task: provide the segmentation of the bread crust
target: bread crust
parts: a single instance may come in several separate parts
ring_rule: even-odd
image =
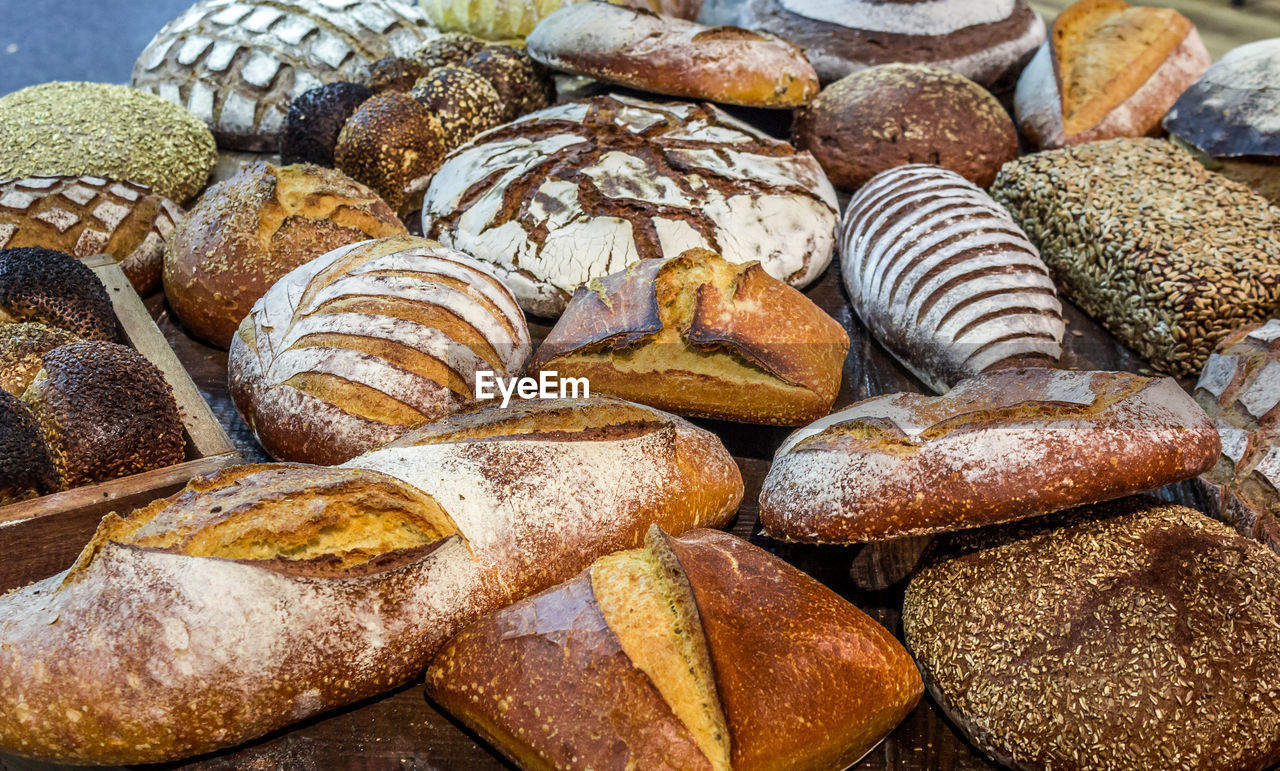
[[[1010,369],[971,378],[941,398],[905,393],[868,399],[793,434],[779,450],[760,493],[760,520],[772,537],[805,542],[840,543],[870,541],[985,526],[1131,494],[1195,476],[1211,467],[1219,454],[1219,437],[1210,419],[1172,379],[1145,378],[1127,373]]]

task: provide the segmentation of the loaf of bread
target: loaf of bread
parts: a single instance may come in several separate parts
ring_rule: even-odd
[[[375,191],[399,214],[406,215],[417,209],[432,175],[444,159],[447,150],[445,130],[438,116],[410,95],[393,91],[385,91],[363,102],[345,122],[334,147],[334,163],[337,168]]]
[[[1200,407],[1170,378],[1156,379],[1118,372],[1081,372],[1044,369],[1009,369],[973,377],[939,398],[904,392],[865,400],[793,433],[779,449],[760,494],[760,521],[771,536],[793,541],[831,543],[861,542],[977,527],[1015,520],[1148,490],[1195,476],[1212,467],[1220,450],[1218,432]]]
[[[339,134],[347,119],[376,92],[365,86],[348,82],[334,82],[305,91],[290,103],[280,141],[281,161],[286,164],[308,163],[331,167],[335,165],[334,152]]]
[[[1179,376],[1197,373],[1218,341],[1238,326],[1267,318],[1280,304],[1280,210],[1243,186],[1209,171],[1170,142],[1152,139],[1117,139],[1033,154],[1005,165],[991,189],[992,196],[1004,205],[1038,248],[1060,292],[1162,371]]]
[[[913,709],[924,689],[914,665],[900,643],[885,629],[828,588],[764,550],[723,532],[696,529],[677,539],[654,526],[642,548],[604,556],[572,580],[473,623],[441,650],[427,671],[427,693],[523,768],[839,769],[858,761]]]
[[[78,336],[66,330],[36,322],[0,323],[0,389],[16,396],[21,396],[42,367],[42,358],[45,353],[62,345],[79,340]]]
[[[57,491],[61,486],[38,421],[24,402],[7,391],[0,391],[0,507],[19,501]]]
[[[840,232],[841,270],[852,307],[880,343],[928,386],[941,393],[962,379],[997,368],[1013,366],[1053,366],[1060,356],[1065,327],[1054,285],[1037,251],[1013,219],[982,190],[955,173],[935,166],[909,165],[879,173],[851,200],[842,219]]]
[[[200,0],[160,30],[139,56],[133,68],[132,85],[185,107],[211,128],[220,146],[234,150],[275,151],[291,100],[312,88],[334,81],[354,81],[371,62],[392,55],[407,55],[432,36],[431,27],[420,11],[410,3],[397,0]]]
[[[451,32],[463,32],[490,40],[516,40],[529,34],[541,20],[557,10],[581,0],[461,0],[418,0],[433,24],[440,29]],[[696,18],[703,5],[703,0],[615,0],[620,4],[649,10],[654,13],[690,20]]]
[[[66,253],[39,247],[0,249],[0,322],[33,322],[67,331],[82,339],[113,341],[117,338],[117,323],[114,310],[105,288],[91,269]]]
[[[368,239],[405,234],[407,230],[388,205],[372,191],[338,171],[317,166],[297,165],[278,167],[265,161],[248,164],[231,178],[208,189],[173,234],[166,247],[164,267],[165,294],[174,313],[191,334],[223,349],[228,347],[235,332],[258,299],[284,275],[331,250]]]
[[[505,103],[491,82],[478,73],[463,66],[446,66],[435,69],[414,83],[408,92],[439,119],[446,147],[451,150],[459,146],[481,132],[497,126],[504,122]]]
[[[1280,687],[1280,559],[1268,550],[1193,510],[1136,497],[1027,523],[957,535],[908,585],[902,615],[905,636],[935,703],[973,744],[1003,766],[1022,769],[1200,769],[1211,771],[1271,768],[1280,758],[1280,703],[1271,697]]]
[[[487,370],[502,378],[520,374],[532,349],[526,322],[510,292],[479,262],[427,239],[400,235],[339,248],[287,274],[256,303],[233,339],[229,356],[230,391],[238,410],[265,450],[276,459],[328,464],[341,462],[400,435],[412,426],[444,416],[475,401],[476,371]]]
[[[759,261],[770,275],[801,287],[821,274],[833,254],[837,203],[834,190],[813,158],[734,119],[710,105],[657,104],[621,96],[602,96],[548,108],[486,133],[452,153],[432,178],[423,203],[423,234],[492,264],[527,312],[543,316],[559,316],[574,291],[594,278],[618,272],[640,259],[671,257],[695,247],[713,250],[732,262]]]
[[[183,213],[176,204],[141,184],[89,176],[58,176],[0,180],[0,248],[43,247],[82,257],[105,253],[114,257],[137,292],[144,297],[160,288],[164,243]]]
[[[61,762],[127,764],[172,760],[231,746],[329,709],[375,695],[418,676],[438,648],[467,622],[573,576],[600,555],[641,545],[651,524],[677,534],[695,526],[718,526],[733,515],[743,492],[737,466],[714,436],[670,415],[612,399],[557,403],[539,402],[451,417],[338,469],[286,464],[239,466],[191,483],[186,490],[125,517],[108,516],[72,570],[0,597],[0,751]]]
[[[594,281],[578,290],[534,357],[530,369],[559,373],[559,377],[586,378],[593,393],[607,393],[677,413],[751,423],[803,425],[828,413],[838,391],[850,338],[838,323],[797,290],[768,275],[758,263],[734,264],[705,249],[693,249],[669,260],[642,260],[624,271]]]
[[[1174,141],[1190,151],[1211,170],[1248,185],[1276,205],[1280,205],[1280,127],[1274,119],[1280,112],[1280,90],[1275,87],[1280,81],[1280,39],[1269,39],[1246,44],[1232,50],[1210,66],[1203,76],[1183,92],[1161,122]]]
[[[486,78],[498,93],[504,104],[503,121],[508,122],[526,114],[548,107],[555,102],[556,92],[554,82],[546,68],[533,61],[524,49],[512,46],[488,44],[465,60],[462,66]]]
[[[549,67],[606,82],[661,94],[765,108],[790,108],[810,102],[819,92],[818,78],[802,51],[791,42],[771,34],[732,27],[711,27],[646,11],[597,1],[572,4],[544,18],[525,41],[531,57]]]
[[[1077,0],[1055,19],[1050,35],[1020,76],[1013,104],[1021,130],[1032,143],[1044,149],[1122,137],[1137,137],[1159,133],[1161,119],[1183,91],[1205,72],[1212,60],[1191,21],[1173,9],[1129,5],[1125,0]]]

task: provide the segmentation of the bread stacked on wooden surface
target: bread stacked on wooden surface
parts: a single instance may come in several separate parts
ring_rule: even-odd
[[[766,273],[759,263],[734,264],[707,250],[693,249],[669,260],[642,260],[623,272],[600,278],[579,289],[533,358],[530,370],[586,379],[594,393],[607,393],[678,413],[752,423],[801,425],[828,413],[836,397],[849,340],[840,325],[798,291]]]
[[[592,400],[458,415],[335,470],[289,464],[240,466],[192,483],[186,490],[124,517],[108,516],[73,569],[0,598],[0,734],[4,751],[62,762],[133,763],[177,759],[236,744],[337,706],[371,696],[414,678],[451,634],[481,615],[575,575],[601,554],[640,546],[651,524],[673,533],[724,523],[738,506],[743,486],[736,466],[715,437],[670,415],[613,400]]]
[[[395,438],[417,424],[437,419],[475,401],[476,371],[487,370],[502,378],[520,374],[532,348],[526,322],[510,292],[479,262],[428,239],[400,235],[341,247],[288,273],[257,302],[233,338],[229,358],[229,385],[238,410],[267,452],[277,459],[319,463],[338,463]]]
[[[860,759],[912,710],[923,688],[906,650],[886,630],[829,589],[779,559],[726,533],[698,529],[676,538],[653,527],[643,549],[611,553],[566,583],[477,621],[449,642],[433,661],[427,675],[427,692],[523,768],[663,767],[697,769],[844,768]]]

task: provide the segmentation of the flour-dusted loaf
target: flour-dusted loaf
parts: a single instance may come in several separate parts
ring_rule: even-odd
[[[221,147],[257,151],[275,151],[291,100],[310,89],[335,81],[355,81],[368,64],[387,56],[409,54],[435,33],[419,9],[406,0],[200,0],[163,28],[145,48],[133,67],[132,85],[184,106],[210,126]]]
[[[772,34],[733,27],[714,27],[594,0],[567,6],[543,20],[525,42],[530,55],[537,61],[556,69],[649,92],[718,102],[768,108],[792,108],[810,101],[818,94],[818,78],[801,49],[789,41]]]
[[[1160,121],[1181,93],[1205,71],[1212,60],[1192,22],[1173,9],[1129,5],[1125,0],[1078,0],[1058,16],[1048,37],[1018,80],[1014,103],[1018,124],[1030,142],[1044,149],[1122,137],[1137,137],[1160,132]]]
[[[738,23],[749,29],[764,29],[790,40],[804,48],[823,82],[833,81],[865,67],[894,62],[932,64],[955,71],[995,91],[1010,89],[1026,59],[1046,37],[1044,23],[1026,0],[744,0]]]
[[[558,316],[574,291],[592,279],[622,270],[639,259],[671,257],[695,247],[713,250],[732,262],[759,261],[770,275],[802,287],[824,271],[834,250],[836,195],[814,158],[765,135],[709,105],[652,103],[622,96],[603,96],[551,107],[484,134],[450,154],[431,181],[423,203],[423,234],[492,264],[526,311],[543,316]]]
[[[1280,623],[1280,558],[1194,510],[1139,496],[1030,522],[956,535],[909,582],[901,615],[905,638],[936,704],[971,743],[1002,765],[1016,769],[1193,769],[1223,771],[1272,768],[1280,756]]]
[[[574,579],[473,623],[444,647],[427,671],[427,692],[523,768],[833,769],[843,769],[863,756],[911,711],[924,689],[911,658],[887,630],[817,581],[765,551],[727,533],[698,529],[675,538],[653,527],[643,548],[603,556]]]
[[[484,264],[427,239],[404,236],[367,241],[336,249],[288,273],[257,302],[233,338],[229,358],[230,391],[240,413],[266,451],[277,459],[329,464],[341,462],[401,435],[412,426],[450,414],[475,400],[476,371],[487,370],[502,378],[521,373],[532,347],[525,319],[511,294]]]
[[[1140,492],[1195,476],[1213,466],[1219,451],[1219,437],[1206,413],[1171,378],[1155,379],[1119,372],[1064,371],[1038,368],[1003,370],[971,378],[939,398],[904,392],[865,400],[793,433],[779,449],[763,485],[760,500],[760,521],[771,536],[802,542],[841,543],[869,541],[986,526]]]
[[[142,184],[90,176],[55,176],[0,180],[0,248],[43,247],[83,257],[104,253],[114,256],[137,292],[145,296],[159,288],[163,262],[164,242],[184,213],[176,204]]]
[[[1053,282],[1035,247],[1009,215],[982,190],[954,172],[936,166],[908,165],[885,171],[871,179],[848,204],[840,226],[841,270],[852,307],[880,343],[927,385],[940,393],[964,378],[1001,366],[1053,366],[1061,355],[1061,343],[1065,328]]]
[[[128,764],[180,759],[237,744],[324,711],[378,694],[419,676],[437,648],[469,621],[579,573],[601,554],[640,546],[651,524],[672,533],[722,525],[736,510],[743,491],[739,470],[715,436],[667,414],[613,399],[520,404],[454,416],[338,469],[281,464],[239,466],[192,482],[186,490],[124,517],[108,516],[74,568],[0,599],[0,751],[62,762]]]

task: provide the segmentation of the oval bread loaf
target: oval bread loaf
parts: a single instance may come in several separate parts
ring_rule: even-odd
[[[1009,214],[979,188],[953,172],[935,166],[908,165],[877,174],[849,203],[840,226],[841,268],[851,305],[875,336],[900,362],[936,391],[943,392],[959,380],[1004,365],[1052,365],[1059,359],[1065,327],[1054,285],[1039,254]]]
[[[368,241],[337,249],[293,271],[276,283],[254,306],[233,339],[229,356],[230,391],[239,411],[266,451],[277,459],[329,464],[341,462],[404,433],[410,427],[456,411],[474,399],[476,371],[489,369],[502,378],[520,373],[532,349],[525,320],[509,291],[481,263],[427,239],[401,236]]]

